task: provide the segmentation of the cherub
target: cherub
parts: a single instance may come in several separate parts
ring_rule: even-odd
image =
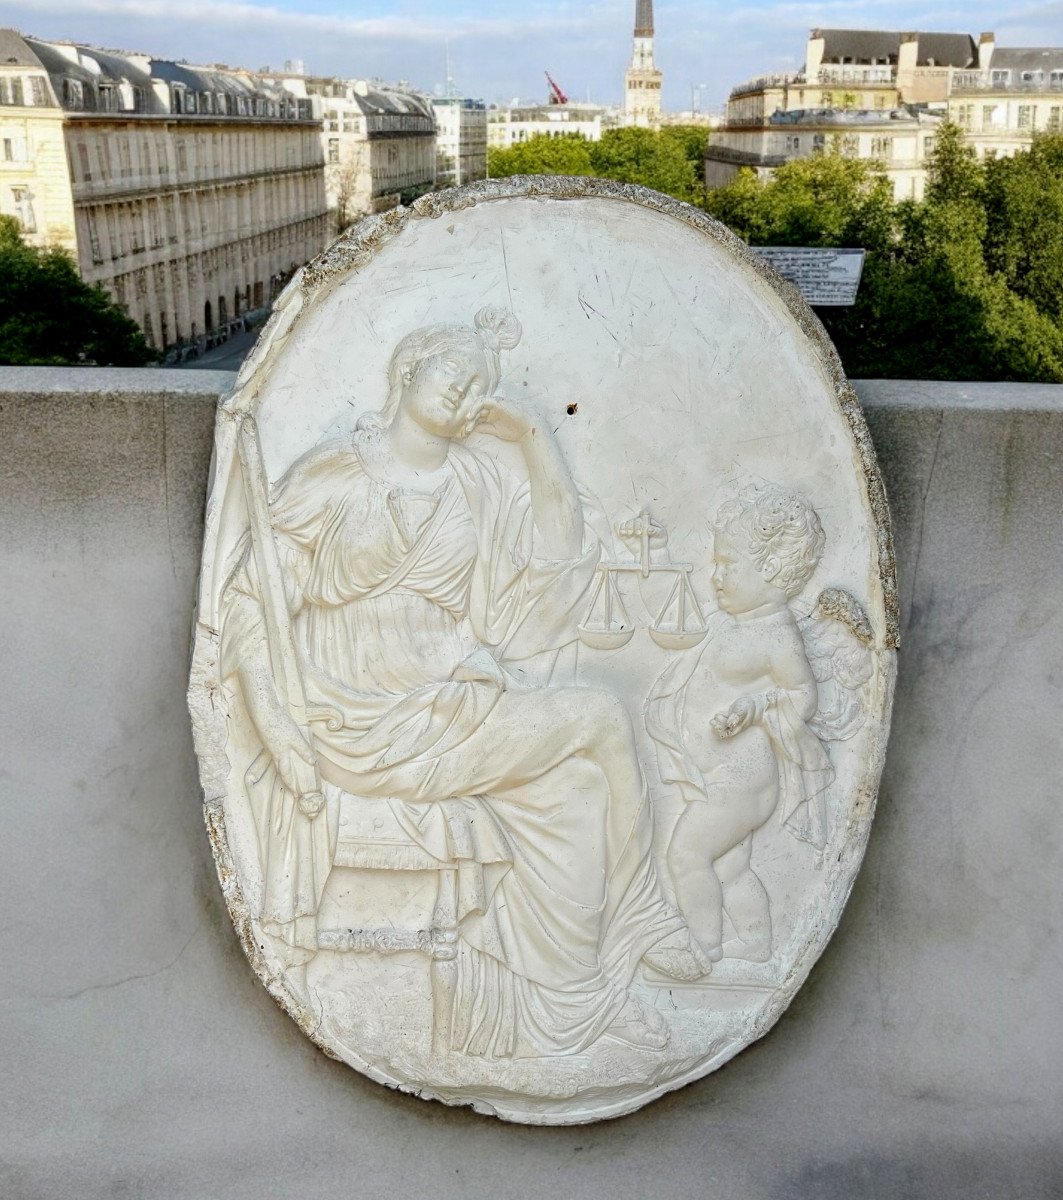
[[[772,951],[769,897],[751,862],[753,835],[778,810],[787,828],[821,852],[828,834],[823,793],[835,775],[819,736],[849,737],[861,723],[849,708],[833,732],[822,724],[817,673],[828,685],[837,671],[812,669],[824,640],[817,628],[834,625],[839,613],[820,611],[800,625],[791,605],[810,579],[822,555],[826,539],[817,514],[807,497],[767,486],[724,503],[714,523],[714,587],[720,610],[709,619],[708,636],[699,649],[669,665],[653,686],[646,707],[646,727],[656,743],[663,782],[677,784],[686,803],[672,836],[666,857],[677,901],[697,945],[694,951],[667,940],[646,957],[651,965],[675,977],[700,978],[723,956],[765,962]],[[846,650],[871,627],[842,613]],[[847,682],[861,686],[870,674],[866,647],[857,645],[858,667]],[[845,593],[833,590],[820,597],[843,597],[862,618],[862,609]],[[735,935],[724,942],[724,913]]]

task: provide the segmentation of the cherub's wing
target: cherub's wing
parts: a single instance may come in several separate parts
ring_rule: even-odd
[[[867,686],[873,671],[873,631],[865,610],[854,597],[842,589],[828,588],[821,593],[811,614],[800,622],[807,655],[817,681],[819,699],[817,712],[808,724],[823,741],[846,740],[854,736],[864,723],[866,712]]]

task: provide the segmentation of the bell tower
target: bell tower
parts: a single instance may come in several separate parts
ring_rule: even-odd
[[[662,72],[655,67],[653,53],[653,39],[654,33],[652,0],[636,0],[636,8],[632,59],[625,76],[625,91],[624,114],[626,124],[645,126],[655,126],[659,124],[661,115],[661,90]]]

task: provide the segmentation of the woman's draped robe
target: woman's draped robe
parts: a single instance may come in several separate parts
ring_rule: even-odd
[[[491,1057],[577,1052],[595,1040],[618,1015],[638,961],[646,950],[682,924],[663,899],[650,848],[652,825],[648,795],[613,796],[600,769],[581,756],[541,766],[530,730],[491,740],[481,728],[505,690],[520,691],[516,664],[573,643],[602,547],[589,529],[581,556],[566,562],[534,558],[529,488],[483,454],[453,445],[449,460],[453,476],[430,496],[390,486],[374,469],[375,439],[360,433],[353,442],[332,442],[299,459],[278,486],[271,508],[311,711],[321,710],[312,730],[319,771],[333,800],[313,822],[303,816],[264,752],[247,773],[252,801],[259,811],[265,887],[259,921],[305,962],[316,950],[316,913],[335,844],[336,788],[356,797],[384,797],[411,840],[439,860],[458,864],[459,972],[453,1039],[455,1048]],[[246,553],[222,599],[222,671],[228,677],[265,639],[253,557]]]

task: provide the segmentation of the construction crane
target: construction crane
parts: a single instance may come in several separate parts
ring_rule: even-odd
[[[563,105],[568,103],[568,97],[550,75],[546,70],[545,74],[550,90],[549,104],[553,105]]]

